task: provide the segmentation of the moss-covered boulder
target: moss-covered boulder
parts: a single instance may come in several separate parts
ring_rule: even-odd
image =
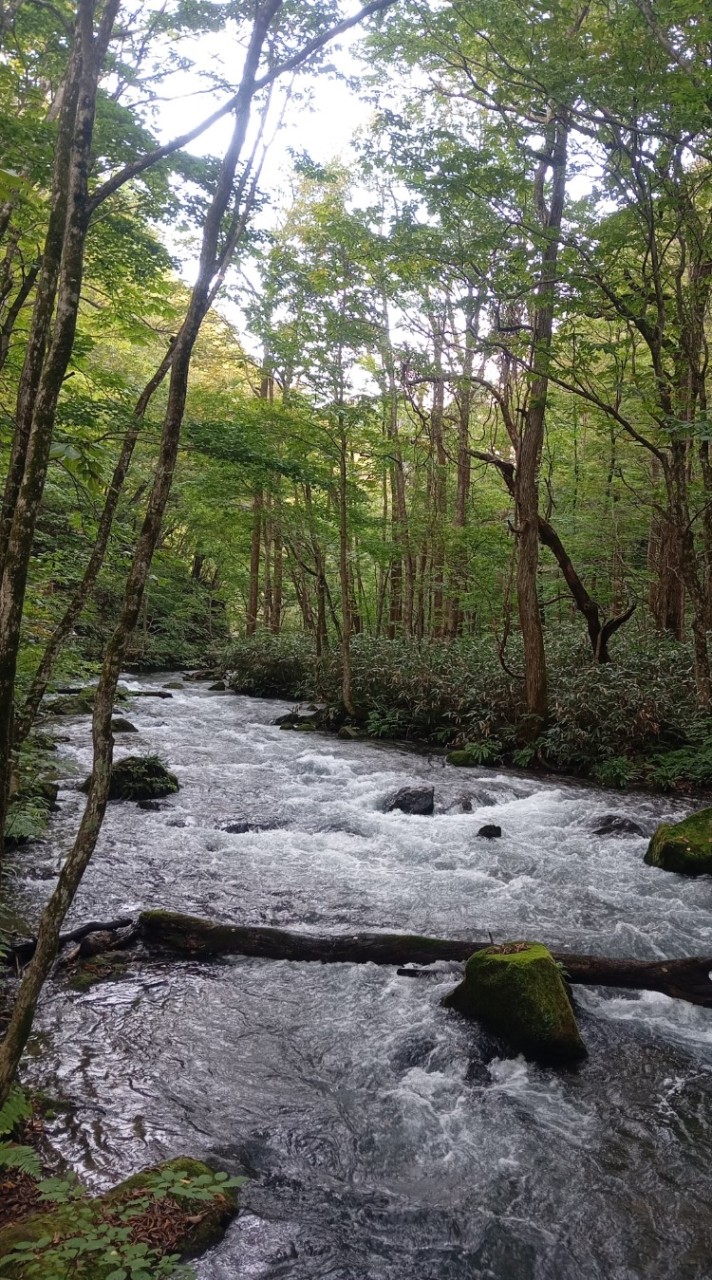
[[[474,767],[482,762],[474,758],[467,748],[453,750],[447,753],[446,759],[448,763],[458,767]]]
[[[538,943],[516,942],[487,948],[473,954],[466,963],[464,980],[442,1003],[469,1017],[478,1019],[506,1041],[514,1051],[545,1063],[575,1062],[585,1056],[586,1050],[581,1038],[566,985],[559,967],[546,947]]]
[[[661,824],[653,836],[644,859],[647,864],[666,870],[692,876],[712,873],[712,807],[701,810],[678,823]]]
[[[182,1258],[194,1257],[219,1241],[237,1209],[237,1192],[232,1182],[200,1161],[181,1156],[134,1175],[101,1197],[90,1197],[81,1191],[68,1201],[0,1230],[0,1257],[3,1261],[2,1274],[10,1280],[52,1280],[63,1274],[75,1280],[107,1280],[108,1276],[133,1274],[129,1267],[139,1268],[141,1255],[148,1275],[163,1256],[179,1254]]]
[[[113,765],[112,769],[109,799],[114,800],[131,800],[138,801],[158,798],[177,792],[179,788],[179,782],[175,775],[170,773],[158,756],[129,756]],[[91,778],[86,778],[80,789],[86,792],[89,788]]]

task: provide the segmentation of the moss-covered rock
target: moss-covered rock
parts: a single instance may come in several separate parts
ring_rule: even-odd
[[[62,717],[92,715],[96,690],[93,686],[71,691],[66,691],[51,699],[46,707],[52,716]]]
[[[567,989],[559,967],[546,947],[538,943],[522,942],[489,947],[472,955],[466,963],[464,981],[442,1002],[467,1016],[479,1019],[508,1043],[514,1051],[546,1063],[564,1063],[579,1060],[587,1053],[580,1035]]]
[[[95,1231],[106,1233],[107,1225],[118,1228],[119,1237],[123,1224],[129,1227],[134,1238],[140,1241],[143,1231],[142,1214],[148,1217],[155,1236],[156,1226],[163,1227],[159,1237],[163,1244],[153,1254],[155,1261],[166,1252],[192,1258],[219,1241],[238,1207],[235,1187],[222,1185],[208,1165],[188,1157],[179,1157],[132,1176],[101,1197],[81,1196],[48,1212],[38,1213],[0,1231],[0,1258],[4,1259],[2,1275],[10,1280],[54,1280],[63,1273],[75,1280],[103,1280],[113,1272],[121,1271],[121,1241],[118,1237],[114,1255],[108,1234],[103,1245],[97,1244],[98,1234],[86,1252],[70,1258],[71,1245],[65,1245],[70,1239],[89,1239]]]
[[[453,750],[448,752],[446,757],[447,763],[451,764],[457,767],[474,767],[481,762],[473,757],[467,748]]]
[[[644,859],[647,864],[666,870],[692,876],[712,873],[712,807],[698,811],[679,823],[662,824],[653,835]]]
[[[158,757],[150,756],[130,756],[113,765],[112,769],[109,800],[133,800],[138,801],[162,797],[177,792],[179,788],[179,782],[175,775],[170,773]],[[86,792],[89,788],[91,778],[86,778],[80,789]]]

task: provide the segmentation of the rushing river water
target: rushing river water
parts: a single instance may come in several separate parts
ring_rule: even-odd
[[[35,1079],[72,1102],[53,1133],[66,1158],[98,1188],[158,1159],[189,1152],[250,1175],[240,1213],[223,1242],[195,1265],[200,1280],[579,1280],[709,1280],[712,1265],[712,1012],[658,995],[577,988],[576,998],[589,1057],[579,1070],[559,1074],[493,1054],[485,1033],[439,1007],[457,972],[408,981],[389,967],[298,964],[235,958],[227,961],[150,966],[79,995],[56,983],[44,999],[30,1067]],[[611,811],[633,817],[647,832],[679,807],[666,800],[618,795],[487,770],[462,770],[395,748],[280,731],[271,724],[286,704],[217,694],[188,685],[169,700],[138,699],[128,712],[141,734],[118,738],[116,756],[156,750],[179,776],[182,789],[154,813],[126,803],[110,805],[101,841],[73,913],[78,921],[163,906],[229,920],[327,930],[389,929],[457,936],[531,937],[565,948],[646,958],[712,952],[712,880],[691,881],[644,866],[645,838],[595,837],[596,819]],[[75,784],[90,765],[88,720],[71,723],[62,750],[68,773],[49,841],[22,852],[20,893],[31,916],[46,892],[84,804]],[[429,818],[382,812],[383,801],[399,786],[421,782],[435,785],[436,814]],[[475,837],[484,821],[502,825],[501,841]],[[232,835],[220,828],[246,820],[255,829]]]

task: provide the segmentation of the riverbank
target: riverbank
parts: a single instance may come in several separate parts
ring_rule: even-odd
[[[512,767],[581,778],[605,787],[703,795],[712,787],[712,717],[697,712],[691,655],[687,646],[658,637],[620,643],[616,662],[603,666],[595,663],[573,635],[561,637],[550,653],[550,721],[533,742],[522,745],[523,706],[516,652],[505,670],[488,642],[411,644],[355,636],[352,647],[352,693],[355,715],[345,716],[341,702],[341,667],[338,653],[329,652],[318,659],[309,638],[288,634],[233,642],[215,670],[235,693],[321,704],[314,723],[325,731],[352,730],[368,738],[408,742],[460,752],[453,763]]]

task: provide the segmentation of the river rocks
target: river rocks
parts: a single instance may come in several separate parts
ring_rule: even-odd
[[[692,876],[712,873],[712,808],[706,808],[677,823],[662,824],[653,835],[644,859],[647,864],[666,870]]]
[[[388,798],[384,807],[384,812],[400,811],[409,815],[426,816],[432,815],[434,811],[434,787],[406,787],[399,790]]]
[[[111,729],[114,734],[121,733],[138,733],[138,729],[128,720],[122,717],[114,717],[111,722]]]
[[[501,838],[502,834],[502,830],[500,826],[495,824],[484,824],[477,832],[477,836],[489,839],[497,838]]]
[[[174,690],[178,691],[184,689],[184,685],[182,680],[173,680],[166,682],[163,686],[163,690]]]
[[[109,800],[134,800],[139,801],[153,799],[176,793],[179,789],[178,779],[168,771],[158,756],[130,756],[112,766]],[[90,782],[90,777],[81,786],[81,790],[88,791]]]
[[[515,1052],[545,1063],[564,1063],[577,1061],[585,1056],[586,1050],[580,1035],[567,989],[559,967],[546,947],[538,943],[522,942],[489,947],[472,955],[466,963],[464,981],[442,1002],[466,1016],[480,1020],[490,1029],[503,1038]]]
[[[316,713],[309,714],[305,715],[298,711],[294,710],[279,717],[272,723],[283,730],[294,730],[304,732],[313,732],[317,730],[318,726]]]
[[[226,692],[227,686],[224,680],[219,680],[214,683],[210,685],[208,691],[213,692]]]
[[[597,824],[593,831],[594,836],[616,836],[629,835],[642,836],[646,833],[636,822],[622,815],[616,814],[608,814],[596,819]]]
[[[178,1157],[136,1174],[100,1197],[83,1196],[50,1212],[36,1213],[0,1231],[0,1256],[3,1260],[3,1276],[12,1280],[54,1280],[61,1275],[77,1280],[106,1280],[111,1275],[128,1277],[129,1271],[121,1266],[122,1226],[126,1212],[126,1225],[140,1226],[145,1215],[149,1238],[161,1240],[153,1259],[167,1253],[190,1259],[218,1242],[237,1211],[237,1192],[224,1174],[216,1174],[207,1164],[187,1157]],[[62,1241],[89,1237],[93,1226],[97,1232],[109,1233],[105,1250],[95,1245],[83,1253],[76,1251],[63,1252]],[[117,1223],[117,1250],[112,1252],[109,1223]],[[148,1257],[145,1274],[154,1269]]]

